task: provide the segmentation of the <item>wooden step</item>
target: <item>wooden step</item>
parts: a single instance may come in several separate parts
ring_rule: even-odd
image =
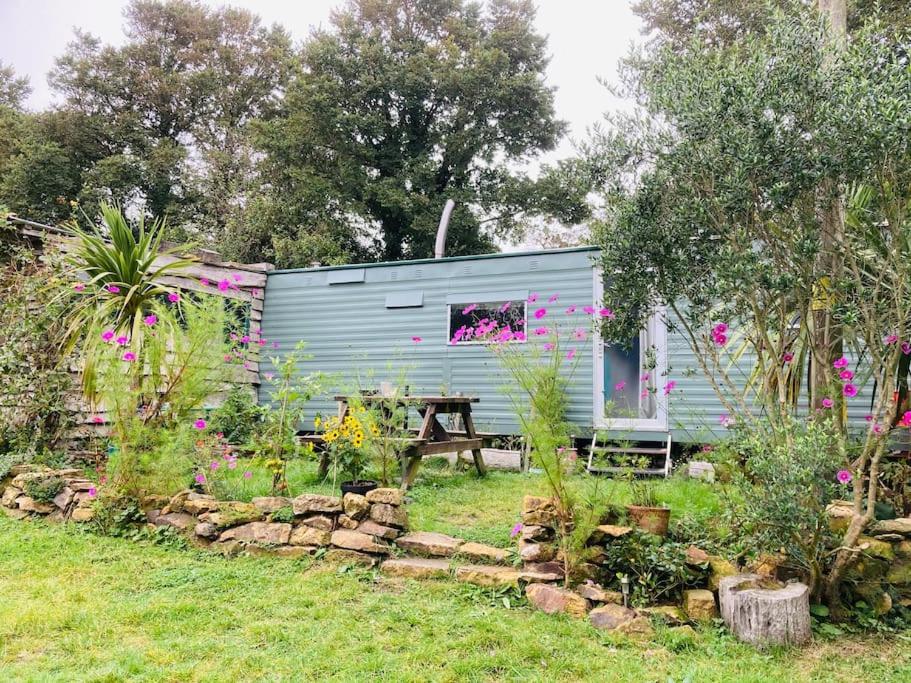
[[[667,449],[666,446],[661,448],[649,447],[596,447],[591,449],[592,452],[597,454],[606,453],[618,453],[641,454],[662,455],[666,454]]]
[[[664,468],[635,468],[635,469],[619,467],[609,467],[603,468],[589,467],[585,469],[590,473],[603,474],[626,474],[631,472],[636,475],[647,475],[651,476],[658,475],[664,476],[666,473]]]

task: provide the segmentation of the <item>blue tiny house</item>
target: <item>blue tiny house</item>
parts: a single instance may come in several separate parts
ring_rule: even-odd
[[[397,381],[404,372],[411,394],[479,396],[473,412],[478,430],[507,435],[520,431],[502,387],[508,380],[488,348],[467,338],[452,342],[464,320],[460,312],[469,304],[496,310],[506,305],[527,319],[528,344],[544,343],[535,337],[532,310],[543,305],[549,311],[543,323],[557,323],[563,328],[592,327],[583,306],[600,307],[604,290],[595,247],[273,271],[268,274],[262,323],[264,337],[279,342],[279,356],[303,339],[312,358],[300,364],[302,374],[318,370],[333,376],[336,385],[312,405],[308,421],[318,413],[335,413],[332,394],[360,388],[377,388],[382,381]],[[675,442],[703,442],[723,431],[719,419],[725,411],[701,373],[683,336],[668,330],[659,311],[628,350],[610,346],[591,335],[576,347],[579,360],[569,390],[569,417],[583,437],[601,428],[642,439],[670,432]],[[260,387],[260,400],[268,400],[268,381]],[[532,292],[540,295],[537,304],[526,304]],[[668,396],[663,388],[670,379],[676,384]],[[608,420],[605,404],[616,406]],[[546,303],[553,293],[559,297],[555,303]]]

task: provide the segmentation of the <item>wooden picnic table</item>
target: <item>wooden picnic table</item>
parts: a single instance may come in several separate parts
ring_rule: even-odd
[[[481,451],[487,439],[476,432],[471,413],[471,405],[480,401],[477,397],[454,396],[411,396],[392,397],[370,394],[358,396],[358,401],[368,408],[372,405],[383,405],[393,401],[399,406],[416,409],[422,418],[421,426],[413,438],[406,438],[407,446],[403,451],[401,489],[406,490],[413,483],[424,456],[454,452],[471,451],[475,466],[480,476],[487,474]],[[463,429],[450,432],[439,420],[439,415],[456,414],[461,416]],[[349,407],[347,396],[334,396],[339,405],[338,417],[341,422],[348,415]],[[328,470],[328,456],[323,454],[320,460],[319,474],[324,477]],[[319,442],[322,438],[317,436],[306,440]]]

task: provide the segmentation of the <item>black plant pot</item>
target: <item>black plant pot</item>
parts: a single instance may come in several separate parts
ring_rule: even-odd
[[[371,480],[361,480],[357,481],[350,481],[341,483],[341,490],[343,495],[347,493],[353,493],[361,495],[366,495],[366,493],[377,488],[379,484],[375,481]]]

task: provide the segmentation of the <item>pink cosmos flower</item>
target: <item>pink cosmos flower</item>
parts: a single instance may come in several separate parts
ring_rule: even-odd
[[[676,382],[672,380],[667,382],[663,388],[663,392],[665,396],[669,395],[672,392],[676,385]]]
[[[423,341],[422,337],[418,336],[414,336],[413,335],[412,340],[415,343],[419,343]]]
[[[231,287],[231,283],[228,279],[223,279],[218,282],[217,286],[220,291],[227,291]]]
[[[896,334],[891,334],[886,336],[883,341],[885,345],[891,345],[896,343],[899,339]]]
[[[565,311],[566,314],[570,314],[570,315],[575,313],[577,307],[574,305],[570,305]]]
[[[85,284],[80,282],[78,282],[73,285],[73,289],[77,292],[81,292],[85,290]]]
[[[854,378],[854,374],[851,370],[846,368],[842,370],[839,374],[840,379],[844,381],[848,381]]]
[[[533,303],[537,301],[539,297],[540,296],[536,293],[531,293],[527,300],[529,303]]]
[[[177,303],[180,299],[180,294],[177,292],[173,292],[169,293],[167,298],[170,303]]]
[[[836,477],[837,481],[842,484],[847,484],[852,481],[852,475],[850,471],[844,469],[837,471]]]
[[[221,464],[217,461],[212,461],[210,464],[210,469],[213,471],[217,470]]]
[[[548,342],[543,345],[543,349],[546,351],[553,351],[555,347],[554,343]]]
[[[102,340],[105,342],[110,342],[114,337],[116,333],[112,330],[105,330],[101,335]]]
[[[611,309],[607,308],[602,308],[599,312],[600,317],[607,318],[611,320],[615,319],[615,313]]]
[[[898,425],[902,427],[907,427],[911,426],[911,411],[906,411],[899,422]]]
[[[120,288],[117,286],[112,284],[108,284],[105,288],[109,293],[116,294],[120,292]]]
[[[477,309],[477,304],[471,304],[462,309],[462,313],[463,315],[467,315],[471,313],[473,311]]]
[[[649,373],[645,373],[640,376],[640,381],[645,382],[646,382],[650,379],[650,375]]]
[[[506,301],[500,306],[498,310],[500,313],[504,313],[511,307],[511,303],[510,301]]]
[[[92,486],[87,491],[90,498],[93,498],[97,496],[97,491],[96,487]]]
[[[821,404],[824,408],[829,409],[833,407],[834,406],[834,402],[831,398],[827,397],[822,399]]]
[[[241,282],[243,278],[240,274],[231,274],[231,278],[236,282]]]
[[[878,423],[873,425],[872,430],[875,434],[882,434],[884,430],[883,425],[882,425]]]
[[[726,428],[732,425],[734,421],[731,416],[725,413],[720,416],[719,421],[720,425]]]
[[[539,308],[534,312],[534,316],[536,319],[540,319],[546,316],[547,312],[546,308]]]
[[[93,415],[92,422],[95,424],[102,424],[104,421],[103,417],[99,415],[95,415],[94,417]]]
[[[231,459],[227,464],[227,468],[231,470],[233,470],[237,467],[237,463],[236,460]]]
[[[548,330],[549,331],[547,327],[539,327],[534,330],[534,334],[538,336],[542,336],[548,334]]]
[[[268,340],[263,339],[259,339],[257,342],[258,345],[261,346],[261,347],[266,345],[267,341]]]
[[[833,362],[833,368],[839,369],[847,367],[849,363],[848,359],[843,356]]]
[[[620,381],[614,385],[614,390],[618,392],[622,392],[625,388],[626,386],[626,382],[624,381]]]
[[[205,420],[203,419],[197,419],[193,424],[194,428],[198,430],[202,430],[206,429],[207,424]]]
[[[857,395],[858,391],[857,387],[853,384],[844,384],[843,391],[843,395],[847,397],[853,397]]]
[[[555,293],[548,298],[548,303],[553,303],[557,301],[559,297],[559,293]]]
[[[128,362],[132,362],[136,360],[136,355],[132,352],[128,351],[123,354],[122,359],[123,361]]]
[[[566,355],[566,359],[571,361],[575,358],[576,354],[576,350],[577,349],[573,348],[568,351]]]
[[[595,307],[591,306],[587,306],[583,307],[583,310],[586,314],[593,315],[596,311]]]
[[[794,358],[794,354],[790,352],[785,352],[782,357],[783,364],[784,363],[788,363],[792,362]]]
[[[152,314],[147,316],[143,319],[144,324],[148,326],[152,326],[156,324],[158,320],[156,315]]]
[[[586,330],[583,328],[576,328],[573,333],[573,338],[578,341],[584,341],[586,337]]]
[[[911,355],[911,343],[910,343],[906,341],[901,343],[901,350],[904,355]]]
[[[204,286],[209,286],[210,282],[207,278],[203,277],[202,276],[199,280],[200,284]]]
[[[268,380],[266,381],[271,381],[274,377],[274,373],[268,372],[264,374],[264,377]]]
[[[523,528],[522,523],[517,523],[512,529],[510,533],[510,538],[514,538],[520,534]]]
[[[518,331],[513,334],[513,338],[517,341],[524,342],[527,338],[525,333],[520,331]]]
[[[252,478],[252,472],[250,471],[245,471],[243,474],[243,478],[245,479],[249,479]]]
[[[245,335],[240,338],[241,343],[245,344],[249,344],[249,343],[251,339],[249,335]]]
[[[202,473],[198,473],[195,477],[195,479],[196,483],[200,484],[204,484],[206,482],[206,478],[204,474]]]
[[[124,336],[119,336],[115,340],[118,345],[123,346],[127,345],[129,341],[128,337]]]

